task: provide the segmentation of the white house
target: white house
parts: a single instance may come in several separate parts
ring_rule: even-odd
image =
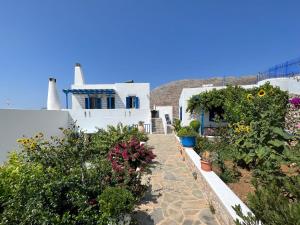
[[[202,127],[215,127],[216,125],[211,117],[207,111],[204,115],[193,115],[187,112],[186,111],[188,104],[188,100],[194,95],[215,89],[222,89],[227,87],[225,86],[202,85],[202,87],[194,88],[184,88],[181,93],[179,100],[179,117],[183,126],[187,126],[193,119],[199,119],[202,123]],[[292,94],[300,95],[300,76],[295,76],[291,77],[286,77],[272,78],[259,81],[257,84],[251,85],[240,85],[244,88],[249,88],[261,86],[267,82],[274,86],[278,86],[282,90],[287,91]]]
[[[150,83],[135,83],[132,81],[123,83],[107,84],[86,84],[85,81],[81,65],[77,63],[75,66],[74,79],[74,84],[72,84],[70,89],[64,89],[63,91],[66,95],[66,109],[62,109],[68,111],[72,120],[82,129],[90,133],[95,132],[97,128],[105,128],[109,125],[116,125],[121,122],[124,125],[137,125],[140,121],[144,122],[145,128],[147,132],[151,132],[150,94]],[[54,88],[56,80],[50,77],[49,83],[47,110],[59,109],[60,104],[59,101],[56,88]],[[71,95],[71,106],[69,110],[69,95]]]

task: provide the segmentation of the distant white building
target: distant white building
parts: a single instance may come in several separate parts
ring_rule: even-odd
[[[74,83],[70,89],[64,89],[63,91],[66,95],[66,109],[62,109],[68,111],[71,119],[82,129],[90,133],[95,132],[99,128],[105,128],[109,125],[116,125],[121,122],[124,125],[137,125],[141,120],[144,124],[147,132],[151,132],[150,92],[150,83],[138,83],[130,82],[110,84],[86,84],[85,81],[81,65],[77,63],[75,66],[74,79]],[[52,88],[57,80],[50,78],[49,83],[47,110],[59,109],[60,104],[59,101],[56,88]],[[71,94],[71,104],[69,104],[69,98]]]
[[[202,85],[202,87],[194,88],[184,88],[181,93],[179,100],[179,118],[181,121],[181,125],[185,126],[189,125],[190,121],[197,119],[201,121],[203,127],[214,127],[217,125],[213,121],[213,119],[209,112],[205,112],[204,114],[200,115],[193,115],[186,111],[188,104],[188,100],[194,95],[215,89],[222,89],[227,87],[225,86]],[[250,88],[261,86],[267,82],[271,82],[269,83],[274,86],[278,86],[282,90],[287,91],[292,94],[300,95],[300,76],[294,76],[292,77],[287,77],[273,78],[267,79],[260,81],[256,84],[252,85],[239,85],[245,89]]]

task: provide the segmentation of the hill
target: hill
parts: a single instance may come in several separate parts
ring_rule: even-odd
[[[153,105],[162,106],[173,106],[173,112],[174,118],[178,118],[178,103],[181,92],[183,88],[187,88],[200,87],[204,84],[212,84],[215,86],[220,86],[224,84],[228,85],[230,84],[234,85],[238,85],[255,84],[256,82],[256,76],[245,76],[241,77],[226,77],[226,81],[222,78],[214,78],[203,80],[180,80],[171,82],[158,87],[152,90],[150,98],[151,102],[151,109]]]

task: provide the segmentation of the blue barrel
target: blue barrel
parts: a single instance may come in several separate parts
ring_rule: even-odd
[[[196,138],[194,137],[187,136],[185,137],[181,137],[180,140],[181,138],[181,143],[183,146],[184,147],[194,147],[196,144]]]

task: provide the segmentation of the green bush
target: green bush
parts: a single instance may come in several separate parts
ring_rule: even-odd
[[[98,200],[100,204],[100,210],[102,214],[102,222],[105,224],[114,223],[112,224],[117,224],[123,220],[125,215],[131,213],[134,207],[134,200],[135,200],[132,194],[127,190],[123,188],[117,187],[107,187],[103,192],[98,198]]]
[[[130,141],[133,138],[137,139],[138,141],[145,142],[149,139],[146,133],[139,132],[137,128],[134,127],[124,126],[122,124],[118,124],[116,127],[112,126],[108,126],[106,130],[104,129],[99,129],[96,133],[92,135],[93,143],[96,145],[94,146],[96,149],[100,149],[101,153],[101,154],[106,155],[112,147],[116,145],[117,143]]]
[[[114,218],[115,212],[120,211],[130,213],[132,209],[133,199],[139,200],[142,195],[132,195],[130,191],[133,190],[137,193],[145,187],[141,184],[142,170],[139,174],[132,172],[124,171],[123,173],[119,173],[113,170],[110,162],[106,154],[102,154],[100,150],[94,142],[96,140],[85,133],[76,131],[78,129],[65,129],[63,138],[58,138],[54,137],[49,140],[45,140],[41,134],[31,138],[23,138],[18,141],[23,149],[20,153],[13,153],[5,164],[0,167],[0,224],[5,225],[52,224],[91,225],[106,224],[107,215],[113,220],[118,220],[120,217]],[[113,200],[105,201],[108,205],[105,206],[102,212],[102,207],[98,200],[103,198],[103,202],[107,193],[116,192],[116,189],[107,189],[107,187],[123,186],[127,191],[121,189],[120,196],[116,193],[111,194]],[[113,201],[114,205],[119,205],[114,211],[110,211],[109,205]],[[108,149],[114,146],[107,146]]]
[[[207,137],[205,137],[198,135],[196,138],[196,146],[194,148],[195,152],[196,151],[200,156],[202,152],[207,151],[212,151],[214,147],[213,148],[213,143],[210,141],[209,141]]]
[[[184,127],[183,127],[178,131],[177,135],[180,137],[196,137],[198,134],[192,127],[186,126]]]
[[[189,125],[191,126],[189,127],[192,127],[195,131],[196,132],[198,133],[200,128],[200,124],[201,125],[199,120],[194,120],[192,121],[191,121]]]
[[[281,182],[281,187],[276,182],[272,182],[265,186],[257,188],[254,194],[250,195],[248,203],[254,215],[243,215],[239,207],[234,207],[237,213],[244,221],[236,221],[236,225],[258,225],[260,220],[264,225],[300,225],[300,201],[299,203],[300,195],[300,177],[295,176],[293,177],[288,177],[284,178]]]
[[[173,126],[176,133],[181,129],[181,121],[179,119],[175,118],[173,121]]]

